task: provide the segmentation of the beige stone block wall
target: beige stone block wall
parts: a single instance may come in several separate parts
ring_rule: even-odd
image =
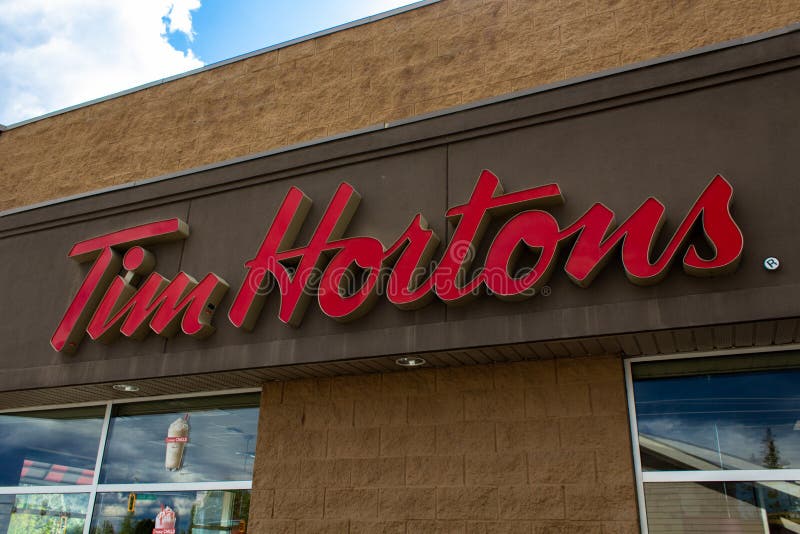
[[[614,357],[593,357],[443,369],[424,369],[380,375],[350,376],[266,384],[262,399],[249,531],[255,533],[459,533],[468,534],[509,533],[542,534],[574,532],[601,534],[638,532],[631,448],[621,359]]]
[[[0,135],[0,210],[147,178],[403,118],[706,45],[782,27],[800,20],[800,0],[444,0],[432,5],[234,63],[7,131]]]

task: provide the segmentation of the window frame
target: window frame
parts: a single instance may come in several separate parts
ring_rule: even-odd
[[[73,408],[106,406],[100,434],[92,484],[79,485],[17,486],[0,486],[0,495],[47,494],[89,494],[89,502],[86,512],[86,519],[84,523],[83,534],[89,534],[91,527],[96,499],[98,493],[117,493],[121,492],[150,493],[177,491],[244,490],[252,490],[252,480],[205,482],[100,484],[99,482],[101,469],[106,447],[113,409],[115,405],[191,398],[214,397],[254,393],[262,394],[262,388],[242,388],[236,389],[141,397],[134,397],[104,401],[93,401],[78,403],[52,405],[0,410],[0,415]]]
[[[631,357],[624,359],[624,367],[625,383],[631,439],[640,529],[643,534],[649,534],[649,530],[644,489],[644,483],[707,482],[741,482],[796,481],[800,480],[800,469],[727,470],[704,471],[696,470],[674,471],[642,471],[637,415],[632,372],[632,365],[642,362],[650,362],[668,360],[721,357],[739,355],[795,351],[800,350],[800,343],[777,346],[751,347],[689,353],[675,353],[663,355]]]

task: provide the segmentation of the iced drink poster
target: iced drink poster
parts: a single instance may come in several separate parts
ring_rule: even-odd
[[[168,506],[162,506],[162,508],[156,517],[155,526],[153,530],[153,534],[176,534],[176,513]]]
[[[173,421],[169,426],[166,439],[166,449],[165,468],[170,471],[177,471],[181,469],[185,445],[189,440],[189,423],[188,425],[189,414],[186,415]]]

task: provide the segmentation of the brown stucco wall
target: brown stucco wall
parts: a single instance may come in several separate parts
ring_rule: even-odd
[[[379,375],[351,376],[267,384],[263,393],[249,533],[316,533],[550,533],[575,532],[601,534],[637,532],[636,505],[622,366],[619,357],[595,357],[441,369],[424,369]]]
[[[785,26],[800,19],[800,3],[795,0],[445,0],[432,5],[282,49],[9,130],[0,135],[0,210],[155,176],[440,109],[488,97]]]

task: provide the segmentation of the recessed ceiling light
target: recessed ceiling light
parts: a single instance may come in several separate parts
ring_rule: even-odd
[[[407,356],[398,358],[395,362],[397,365],[405,367],[416,367],[424,365],[427,363],[425,359],[417,356]]]
[[[115,384],[112,386],[114,390],[125,392],[137,392],[141,389],[138,386],[129,384]]]

